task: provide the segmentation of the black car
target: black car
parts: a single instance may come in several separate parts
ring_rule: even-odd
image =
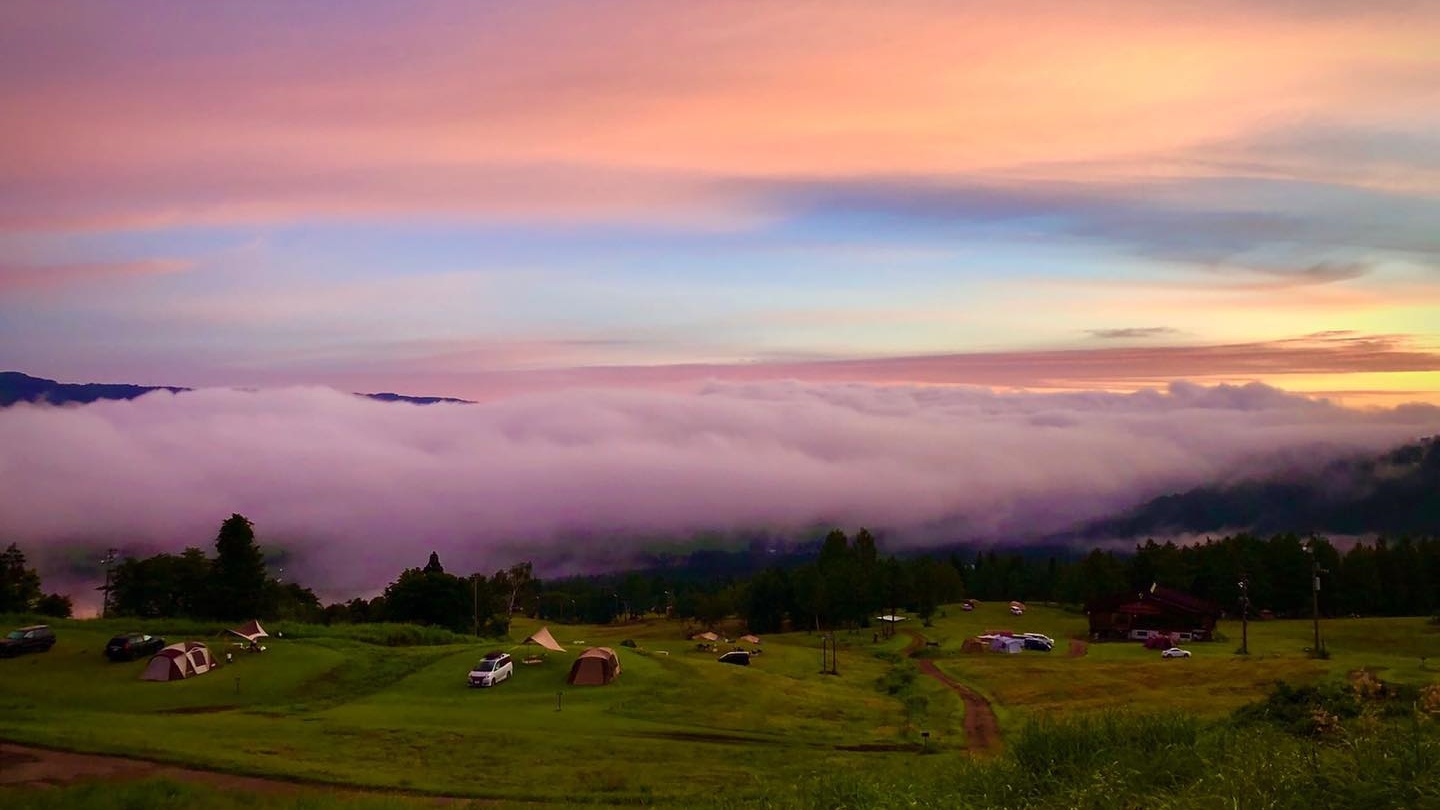
[[[165,646],[165,639],[157,636],[151,636],[138,633],[129,633],[116,636],[107,643],[104,654],[112,661],[128,661],[144,656],[153,655]]]
[[[10,632],[7,637],[0,639],[0,657],[13,657],[21,654],[33,652],[47,652],[55,643],[56,639],[54,633],[48,626],[42,625],[23,627]]]
[[[744,650],[731,650],[720,656],[717,660],[722,663],[745,666],[749,666],[750,662],[751,652]]]

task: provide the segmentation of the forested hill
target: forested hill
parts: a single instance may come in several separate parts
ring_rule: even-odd
[[[161,390],[180,392],[188,389],[177,387],[146,386],[126,384],[85,383],[81,384],[63,383],[48,379],[34,377],[18,372],[0,372],[0,407],[9,406],[18,402],[40,402],[53,404],[90,403],[99,400],[129,400],[150,392]]]
[[[31,402],[58,405],[91,403],[100,400],[129,400],[154,391],[168,391],[176,393],[192,390],[186,387],[98,383],[63,383],[48,379],[35,377],[18,372],[0,372],[0,407],[6,407],[19,402]],[[445,397],[418,397],[386,392],[357,395],[387,402],[400,402],[423,405],[441,403],[472,404],[467,400]]]
[[[1159,497],[1123,515],[1089,524],[1079,534],[1084,539],[1141,537],[1243,530],[1263,535],[1276,533],[1383,534],[1394,536],[1440,536],[1440,437],[1432,437],[1374,458],[1337,461],[1312,473],[1253,480],[1227,486],[1209,486]]]

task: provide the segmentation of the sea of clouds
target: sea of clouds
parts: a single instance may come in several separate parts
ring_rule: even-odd
[[[821,525],[882,530],[890,547],[969,539],[1019,543],[1187,487],[1275,470],[1316,467],[1340,455],[1375,451],[1440,431],[1440,408],[1421,405],[1361,412],[1260,385],[1204,387],[1187,383],[1139,393],[994,393],[987,389],[784,383],[714,384],[697,393],[576,389],[470,405],[387,404],[324,388],[260,390],[209,389],[66,407],[23,404],[0,410],[0,542],[18,542],[45,575],[74,579],[97,549],[114,546],[136,553],[210,546],[221,521],[237,511],[254,521],[261,544],[287,552],[288,576],[333,597],[373,592],[434,549],[454,572],[493,571],[525,555],[572,560],[572,567],[623,561],[632,544],[706,531],[789,531]]]

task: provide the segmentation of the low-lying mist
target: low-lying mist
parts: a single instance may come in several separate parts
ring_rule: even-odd
[[[1440,430],[1440,408],[1417,405],[1388,410],[1354,411],[1261,385],[1205,387],[1177,382],[1166,391],[1137,393],[999,394],[982,389],[771,383],[711,386],[698,394],[576,390],[469,405],[418,406],[378,402],[320,387],[254,391],[211,389],[70,407],[19,405],[0,411],[0,542],[18,542],[44,574],[71,579],[106,545],[141,553],[200,546],[209,552],[221,520],[237,511],[254,521],[261,544],[286,550],[287,577],[335,597],[372,592],[435,549],[452,572],[492,571],[528,554],[553,560],[622,560],[634,544],[703,531],[789,531],[821,524],[884,531],[888,547],[968,539],[1019,543],[1187,486],[1327,461],[1347,453],[1375,451]]]

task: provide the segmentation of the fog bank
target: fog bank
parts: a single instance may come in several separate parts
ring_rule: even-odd
[[[696,394],[576,390],[469,405],[416,406],[378,402],[319,387],[255,391],[211,389],[70,407],[19,405],[0,411],[0,539],[20,544],[46,575],[75,567],[83,549],[114,545],[139,553],[211,545],[221,520],[236,511],[254,520],[261,544],[286,548],[290,578],[329,594],[372,592],[435,549],[451,571],[494,570],[529,552],[548,557],[623,557],[625,537],[685,536],[700,530],[791,530],[819,523],[884,530],[892,546],[975,538],[1011,543],[1122,509],[1158,494],[1285,465],[1318,464],[1342,454],[1383,449],[1440,430],[1440,409],[1426,405],[1358,412],[1260,385],[1204,387],[1179,382],[1160,393],[997,394],[984,389],[766,383],[750,385],[715,384]]]

